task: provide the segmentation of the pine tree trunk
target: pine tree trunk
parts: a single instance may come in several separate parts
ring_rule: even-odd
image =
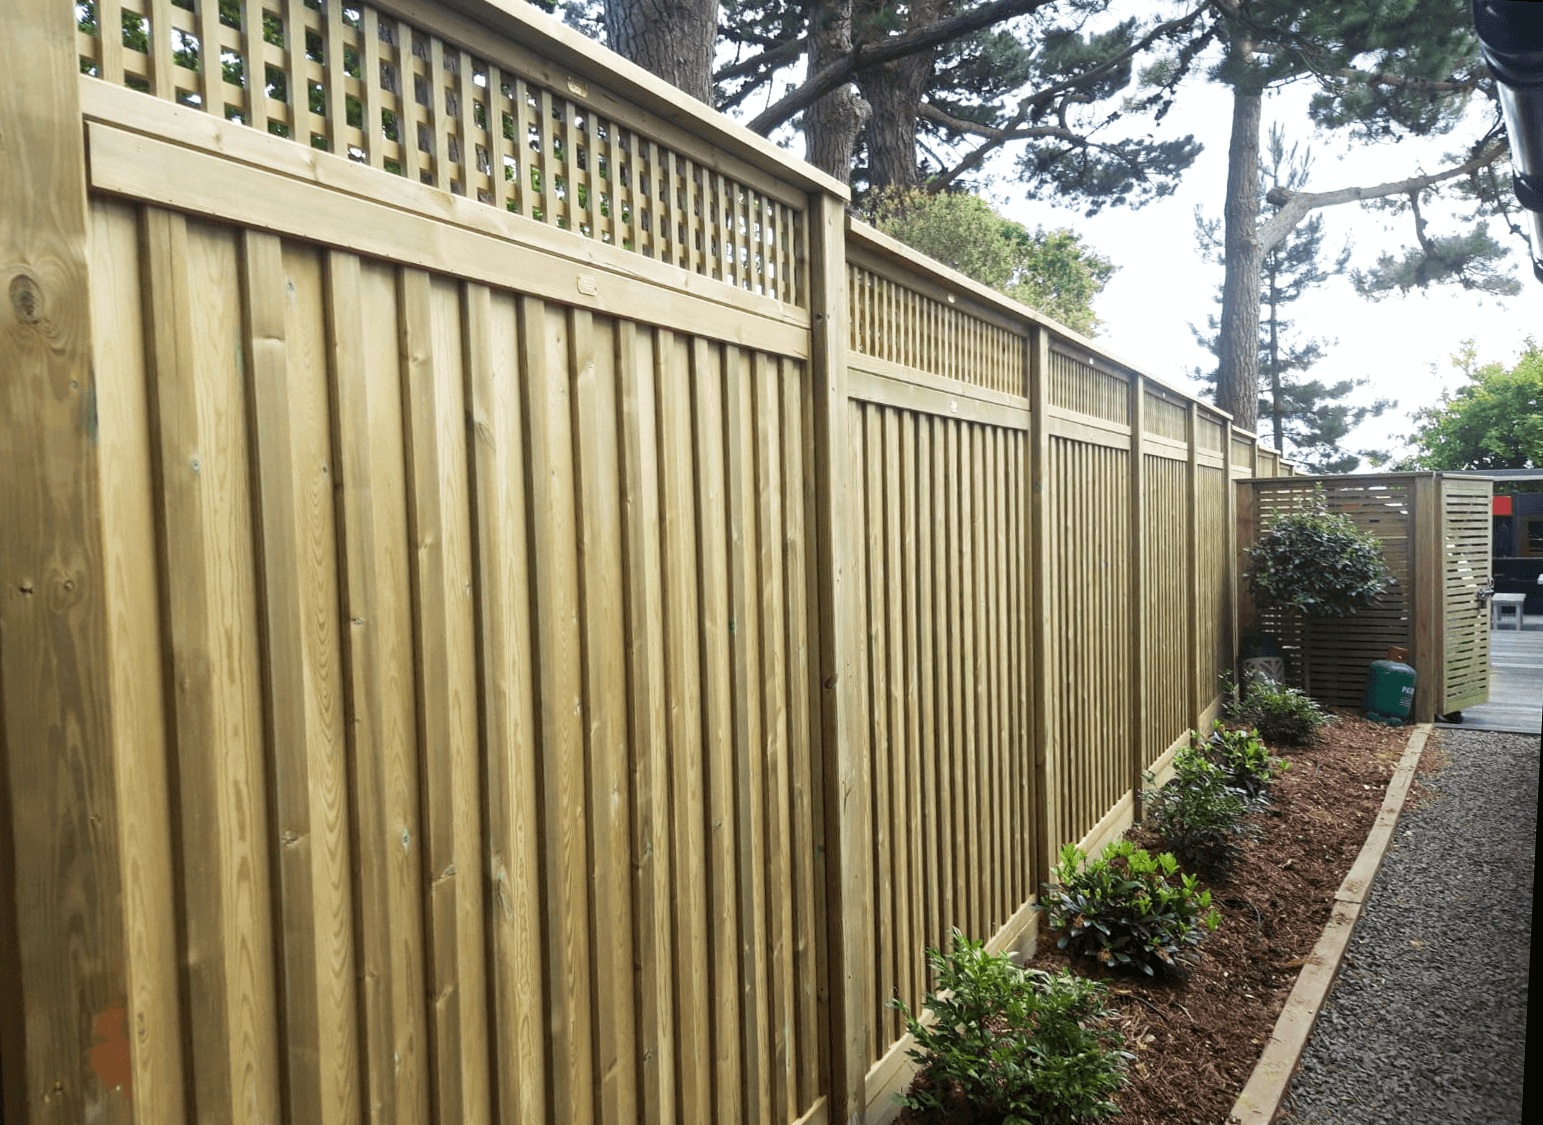
[[[874,112],[867,128],[870,185],[877,191],[891,187],[907,191],[920,185],[916,138],[919,111],[926,88],[932,76],[937,51],[926,50],[860,74],[858,80],[861,91]],[[909,32],[931,27],[943,14],[943,0],[920,0],[908,6],[905,31]]]
[[[825,96],[808,108],[804,116],[805,158],[810,164],[845,183],[849,183],[857,138],[871,114],[871,108],[853,84],[847,84]],[[808,74],[812,75],[852,51],[852,0],[817,0],[810,13],[809,33]]]
[[[1259,320],[1263,257],[1258,227],[1260,200],[1259,139],[1263,96],[1256,88],[1234,87],[1233,119],[1229,151],[1229,168],[1224,209],[1225,231],[1225,272],[1218,342],[1219,372],[1217,405],[1232,414],[1235,427],[1251,433],[1257,428],[1259,381]]]
[[[610,48],[702,102],[711,103],[713,55],[717,36],[719,0],[606,0],[605,26]]]
[[[1279,260],[1272,254],[1267,258],[1270,264],[1267,268],[1268,276],[1269,338],[1269,374],[1271,393],[1271,418],[1275,450],[1284,455],[1283,424],[1283,397],[1282,388],[1279,332],[1280,326],[1280,294],[1275,264]]]

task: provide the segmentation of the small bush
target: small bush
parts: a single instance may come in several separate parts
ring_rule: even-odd
[[[1235,726],[1254,729],[1266,743],[1276,746],[1307,746],[1316,741],[1319,729],[1332,722],[1333,718],[1306,694],[1294,688],[1259,677],[1249,678],[1244,692],[1238,700],[1224,704],[1222,714],[1225,721]]]
[[[915,1110],[943,1109],[953,1097],[962,1096],[976,1108],[1001,1115],[1004,1125],[1027,1125],[1034,1122],[1069,1123],[1096,1120],[1116,1112],[1109,1096],[1121,1085],[1127,1054],[1117,1049],[1122,1036],[1108,1026],[1102,985],[1065,974],[1019,968],[1005,955],[993,955],[955,929],[950,953],[928,950],[928,959],[937,977],[937,988],[924,1001],[936,1018],[925,1025],[898,998],[890,1003],[901,1013],[916,1044],[908,1056],[920,1066],[917,1078],[901,1103]]]
[[[1257,608],[1295,611],[1311,617],[1345,616],[1375,604],[1392,578],[1382,556],[1381,542],[1376,535],[1361,531],[1348,517],[1330,513],[1320,487],[1311,498],[1300,501],[1295,510],[1277,519],[1248,551],[1247,581]]]
[[[1210,759],[1197,739],[1174,756],[1174,776],[1164,788],[1144,794],[1147,825],[1186,868],[1213,876],[1223,876],[1236,856],[1238,840],[1252,834],[1252,827],[1244,819],[1257,805],[1247,791],[1234,785],[1232,772]]]
[[[1059,865],[1051,872],[1056,883],[1044,885],[1041,903],[1051,929],[1062,932],[1057,946],[1073,953],[1093,957],[1109,966],[1154,975],[1156,971],[1182,968],[1194,948],[1221,922],[1211,905],[1211,892],[1200,890],[1195,875],[1179,875],[1178,862],[1172,853],[1150,854],[1126,840],[1108,845],[1098,859],[1091,860],[1073,844],[1061,849]]]
[[[1228,730],[1216,729],[1204,745],[1205,755],[1227,774],[1229,787],[1242,791],[1253,805],[1257,806],[1268,801],[1268,790],[1277,772],[1289,768],[1289,764],[1272,755],[1255,729]],[[1192,745],[1198,745],[1198,735],[1191,731]]]

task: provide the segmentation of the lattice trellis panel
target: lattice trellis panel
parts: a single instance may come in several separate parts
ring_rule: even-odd
[[[1129,384],[1124,378],[1101,370],[1082,360],[1058,349],[1052,349],[1050,361],[1049,402],[1053,406],[1115,422],[1124,423],[1129,421]]]
[[[1017,395],[1025,394],[1025,350],[1022,336],[955,306],[933,298],[868,269],[848,263],[849,347],[863,354],[977,386]]]
[[[799,268],[804,215],[798,208],[586,107],[582,83],[557,91],[376,7],[328,0],[78,0],[76,7],[80,64],[85,73],[357,161],[789,303],[804,304]],[[217,44],[218,69],[206,64]]]

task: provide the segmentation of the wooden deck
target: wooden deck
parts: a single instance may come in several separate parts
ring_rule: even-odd
[[[1543,615],[1525,615],[1521,631],[1510,626],[1490,631],[1490,664],[1491,676],[1489,702],[1465,709],[1461,726],[1468,729],[1498,730],[1525,733],[1543,733]]]

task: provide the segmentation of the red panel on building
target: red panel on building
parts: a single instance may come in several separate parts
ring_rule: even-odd
[[[1492,514],[1496,516],[1509,516],[1513,514],[1512,497],[1507,495],[1497,495],[1493,497],[1493,510]]]

